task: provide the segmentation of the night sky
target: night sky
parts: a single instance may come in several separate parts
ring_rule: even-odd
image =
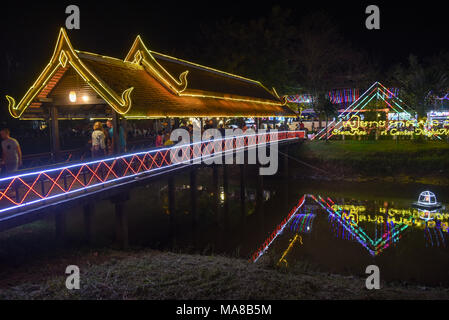
[[[70,4],[78,4],[81,12],[81,30],[69,30],[69,36],[76,49],[123,58],[130,47],[136,35],[140,34],[150,49],[188,59],[201,63],[188,55],[188,47],[202,26],[214,25],[217,20],[233,17],[238,22],[268,15],[273,5],[278,5],[282,8],[291,9],[298,24],[304,16],[313,11],[323,11],[329,13],[346,39],[356,47],[363,49],[379,58],[385,68],[397,62],[404,62],[410,52],[422,57],[432,55],[442,50],[449,50],[447,11],[441,1],[410,2],[396,1],[387,3],[362,1],[352,2],[335,1],[331,4],[319,1],[288,1],[246,2],[242,0],[230,2],[208,1],[186,1],[182,2],[160,1],[121,2],[120,6],[114,2],[84,1],[71,2],[61,1],[57,4],[43,3],[27,4],[20,2],[4,4],[1,25],[2,46],[0,54],[1,82],[0,95],[8,94],[23,95],[24,91],[38,75],[50,58],[59,28],[65,24],[65,7]],[[381,30],[366,30],[365,25],[365,7],[370,4],[375,4],[380,7],[381,17]],[[7,72],[7,61],[13,61],[15,73]]]

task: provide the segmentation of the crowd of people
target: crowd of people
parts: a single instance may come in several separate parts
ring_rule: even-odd
[[[171,145],[175,143],[170,139],[171,131],[175,127],[167,123],[159,123],[159,125],[151,125],[145,128],[134,123],[128,123],[125,130],[123,126],[119,127],[118,137],[118,142],[114,142],[114,129],[113,122],[109,120],[104,123],[98,121],[88,126],[88,123],[76,125],[70,124],[72,126],[60,128],[60,138],[62,147],[66,149],[76,148],[75,141],[82,145],[86,146],[84,153],[88,153],[93,158],[99,158],[116,153],[122,153],[128,150],[127,142],[134,144],[138,141],[144,142],[145,147],[149,148],[154,147],[158,148]],[[2,140],[2,146],[1,169],[2,175],[11,173],[18,170],[22,164],[22,151],[18,141],[10,136],[10,130],[6,128],[1,130],[0,133]],[[202,132],[208,129],[218,129],[224,137],[227,128],[240,128],[244,132],[249,129],[256,130],[256,124],[246,124],[243,120],[239,123],[231,123],[219,122],[215,120],[209,120],[204,122]],[[41,138],[49,138],[50,132],[48,126],[38,130],[19,130],[18,136],[25,141],[35,141]],[[176,127],[184,129],[188,131],[192,138],[194,127],[193,122],[179,122]],[[268,131],[272,129],[283,130],[288,130],[288,125],[284,123],[278,124],[271,123],[264,126]]]
[[[105,125],[100,122],[95,122],[93,126],[90,143],[91,147],[91,153],[93,158],[101,157],[106,155],[110,155],[114,153],[114,129],[112,121],[108,120]],[[126,138],[125,133],[122,126],[120,127],[118,135],[118,152],[126,152],[127,145],[126,144]]]

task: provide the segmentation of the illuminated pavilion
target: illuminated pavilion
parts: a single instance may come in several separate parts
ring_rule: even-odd
[[[118,128],[121,119],[213,118],[260,117],[296,116],[286,105],[286,100],[278,95],[273,87],[271,91],[257,81],[207,67],[148,50],[139,35],[135,40],[124,60],[76,50],[72,46],[65,30],[61,28],[55,48],[50,61],[34,83],[20,100],[6,95],[9,105],[9,111],[12,117],[27,120],[47,120],[51,122],[53,141],[53,150],[56,154],[59,150],[59,137],[58,120],[105,119],[112,119]]]

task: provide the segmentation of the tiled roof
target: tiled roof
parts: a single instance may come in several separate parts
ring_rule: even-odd
[[[53,104],[63,110],[67,107],[75,114],[77,109],[90,117],[100,116],[99,111],[83,112],[94,106],[103,108],[103,115],[109,112],[108,107],[126,118],[163,117],[250,117],[295,116],[274,91],[268,90],[259,82],[154,52],[149,51],[138,35],[126,58],[123,60],[75,50],[72,46],[64,28],[59,33],[55,49],[49,63],[21,100],[17,100],[7,95],[9,113],[16,118],[27,119],[49,117],[48,111],[44,104]],[[86,99],[70,102],[68,95],[71,90]]]
[[[151,52],[156,61],[162,65],[165,69],[173,75],[178,75],[187,70],[188,72],[188,84],[186,92],[205,92],[226,94],[236,96],[256,98],[279,103],[279,99],[261,85],[259,82],[230,74],[209,68],[204,67],[185,61],[174,58],[154,52]]]
[[[290,115],[293,113],[273,96],[273,102],[278,102],[278,105],[253,102],[246,102],[202,97],[178,96],[169,91],[157,80],[145,71],[143,67],[137,64],[103,56],[81,52],[77,54],[82,62],[100,79],[116,92],[122,92],[128,88],[134,87],[132,94],[132,107],[125,117],[223,117],[279,116]],[[238,90],[236,82],[247,84],[243,81],[223,76],[210,75],[217,80],[211,85],[216,85],[230,81],[227,88]],[[206,77],[202,71],[192,72],[193,76],[191,81],[197,85],[201,83],[195,79],[203,81]],[[261,95],[253,98],[260,98],[266,91],[262,86],[260,91],[248,82],[248,88]]]

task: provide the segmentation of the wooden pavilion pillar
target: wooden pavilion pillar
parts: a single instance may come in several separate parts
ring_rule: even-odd
[[[120,151],[122,152],[126,152],[127,144],[127,139],[128,125],[128,121],[126,118],[122,118],[124,119],[119,120],[119,129],[122,129],[124,134],[123,135],[124,140],[125,144],[123,150]],[[118,131],[118,134],[120,134],[120,131]],[[120,139],[120,136],[119,137]],[[119,141],[120,143],[120,140]]]
[[[201,140],[202,138],[203,131],[204,125],[204,118],[201,117],[200,120],[200,126]]]
[[[119,114],[118,116],[117,112],[113,111],[112,126],[113,124],[113,134],[112,138],[113,148],[114,154],[115,154],[119,153],[120,149],[119,134]]]
[[[59,160],[60,152],[60,141],[59,128],[58,115],[58,111],[57,107],[52,104],[50,106],[51,129],[51,134],[52,158],[53,162],[57,162]]]
[[[172,130],[171,118],[169,117],[166,118],[167,124],[167,128],[170,133]]]

